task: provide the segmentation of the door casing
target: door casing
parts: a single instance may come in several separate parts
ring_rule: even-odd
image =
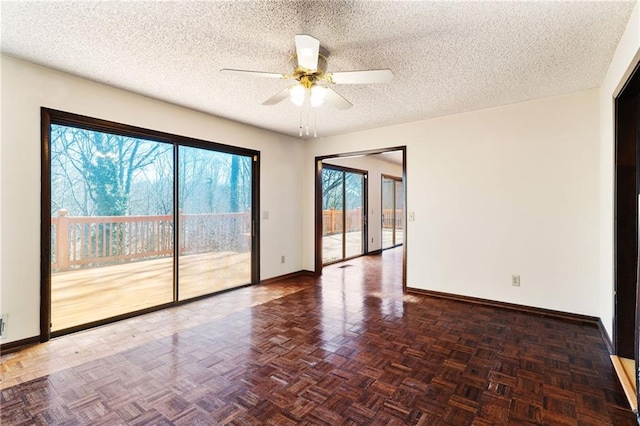
[[[406,225],[407,221],[407,159],[406,146],[397,146],[395,147],[335,154],[315,157],[314,166],[315,185],[314,200],[315,200],[314,207],[315,214],[314,227],[314,275],[318,276],[322,274],[323,265],[322,258],[322,161],[327,159],[370,155],[396,151],[402,151],[402,175],[404,204],[404,216],[403,220]],[[402,278],[403,291],[406,290],[407,258],[408,236],[405,228],[405,233],[403,236],[403,255]]]
[[[638,371],[640,344],[640,331],[638,330],[640,290],[638,284],[640,277],[638,269],[640,251],[638,247],[638,239],[640,175],[640,78],[639,64],[615,100],[615,144],[614,205],[614,307],[613,330],[613,353],[618,356],[635,360],[636,372]],[[639,379],[636,373],[635,378],[637,390],[639,383]],[[640,401],[640,392],[636,396]]]

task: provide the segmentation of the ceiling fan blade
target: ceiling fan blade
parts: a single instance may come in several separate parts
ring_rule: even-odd
[[[219,72],[227,74],[236,74],[245,76],[250,75],[259,77],[274,78],[279,79],[286,78],[284,74],[274,73],[255,71],[246,70],[228,69],[221,69]]]
[[[296,52],[298,61],[298,66],[309,70],[313,72],[317,71],[319,53],[320,41],[311,36],[307,35],[295,35]]]
[[[262,103],[264,105],[274,105],[284,100],[285,99],[289,98],[291,88],[287,87],[276,94]]]
[[[341,95],[332,89],[328,87],[326,87],[325,102],[330,104],[336,108],[340,110],[346,110],[354,106],[350,102]]]
[[[392,80],[394,76],[392,71],[388,69],[382,69],[378,70],[350,71],[331,73],[331,81],[336,84],[365,84],[384,83],[388,83]]]

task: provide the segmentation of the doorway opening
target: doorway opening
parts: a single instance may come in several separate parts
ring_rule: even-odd
[[[406,221],[406,156],[406,146],[397,147],[322,156],[315,159],[315,260],[314,264],[316,275],[321,275],[323,266],[327,264],[341,261],[348,256],[327,261],[326,230],[329,215],[324,211],[331,189],[323,181],[327,182],[329,175],[342,167],[347,171],[366,172],[365,181],[380,182],[383,175],[390,176],[402,176],[397,182],[396,196],[395,203],[402,208],[397,209],[395,242],[402,242],[402,286],[406,290],[406,265],[407,237],[404,228]],[[362,219],[363,231],[357,233],[364,238],[361,255],[373,255],[382,253],[382,185],[375,184],[364,186],[366,204],[362,206],[363,210]],[[340,249],[346,252],[345,244],[341,242]],[[342,240],[347,239],[341,234],[338,239]],[[344,222],[344,217],[340,216],[340,220]],[[336,217],[341,213],[335,213]]]

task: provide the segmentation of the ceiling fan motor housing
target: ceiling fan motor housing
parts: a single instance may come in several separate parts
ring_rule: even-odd
[[[299,66],[297,55],[295,53],[291,58],[291,64],[294,68],[292,77],[300,82],[304,87],[309,88],[319,80],[325,80],[325,76],[327,63],[327,58],[321,54],[318,55],[318,62],[316,70],[312,70]]]

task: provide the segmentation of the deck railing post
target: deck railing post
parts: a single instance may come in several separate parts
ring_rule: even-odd
[[[68,210],[64,209],[58,210],[58,222],[56,228],[56,258],[59,272],[68,270],[69,264],[69,227]]]

